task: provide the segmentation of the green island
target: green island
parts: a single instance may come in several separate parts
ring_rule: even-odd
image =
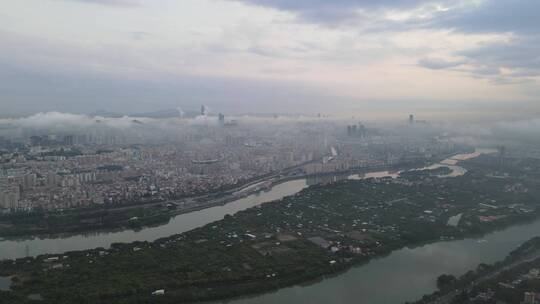
[[[437,278],[438,291],[430,295],[426,295],[414,304],[440,303],[455,304],[461,303],[466,304],[471,303],[500,303],[517,304],[521,303],[532,304],[540,295],[540,237],[534,237],[520,246],[509,254],[504,260],[491,264],[481,264],[475,269],[468,272],[457,278],[453,275],[443,274]]]
[[[333,275],[403,247],[420,245],[429,242],[479,235],[517,223],[533,220],[539,216],[540,190],[540,161],[531,159],[506,159],[503,164],[497,156],[483,155],[459,164],[470,170],[465,175],[451,178],[438,178],[446,169],[422,170],[407,173],[396,179],[389,178],[342,181],[334,184],[312,186],[293,196],[248,209],[197,229],[151,242],[136,242],[128,244],[114,244],[109,249],[104,248],[4,261],[0,262],[0,276],[12,278],[11,291],[0,291],[0,299],[6,303],[175,303],[223,299],[268,291]],[[450,219],[459,216],[457,223],[451,223]]]

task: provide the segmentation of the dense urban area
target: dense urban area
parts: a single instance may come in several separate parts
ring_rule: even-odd
[[[0,286],[0,303],[173,303],[225,299],[268,291],[333,275],[404,247],[480,235],[515,224],[537,219],[540,193],[540,162],[536,156],[537,150],[506,140],[483,139],[488,149],[477,151],[456,133],[411,116],[396,125],[363,124],[352,119],[334,120],[320,115],[306,118],[277,116],[237,119],[209,115],[204,105],[196,118],[148,118],[87,116],[88,125],[83,128],[13,128],[8,124],[2,124],[0,146],[0,236],[20,238],[162,226],[177,215],[220,205],[268,190],[287,181],[306,178],[309,187],[293,195],[252,207],[199,227],[155,240],[112,244],[106,247],[5,259],[0,264]],[[500,296],[512,304],[522,290],[528,298],[535,297],[536,288],[517,281],[523,274],[517,272],[510,283],[506,277],[495,287],[487,286],[503,272],[471,285],[467,274],[462,278],[442,274],[438,283],[440,291],[421,301],[442,297],[448,302],[459,297],[470,302],[499,298],[501,286],[513,289]],[[456,286],[468,282],[466,289]]]
[[[53,129],[19,128],[15,134],[8,125],[0,130],[9,135],[0,139],[0,211],[0,236],[68,232],[125,227],[137,227],[166,222],[172,215],[226,202],[266,188],[287,178],[379,169],[392,169],[422,164],[440,159],[457,152],[471,149],[453,142],[448,135],[438,134],[426,127],[425,121],[417,122],[411,117],[404,130],[369,128],[360,123],[344,124],[318,117],[310,119],[287,121],[287,118],[271,117],[260,123],[247,122],[243,125],[236,120],[227,120],[224,115],[209,117],[203,105],[200,115],[193,120],[178,119],[150,120],[146,123],[144,118],[91,118],[91,127],[77,130]],[[121,132],[110,125],[126,123],[130,128]]]
[[[164,303],[218,299],[274,289],[336,273],[402,247],[429,242],[481,234],[513,224],[537,218],[540,164],[539,160],[502,157],[500,152],[481,156],[459,163],[469,171],[461,176],[450,177],[451,170],[446,167],[430,169],[405,171],[397,178],[388,177],[341,181],[327,185],[314,185],[293,196],[252,208],[191,231],[150,242],[137,242],[129,244],[115,244],[110,248],[105,248],[5,261],[1,264],[0,274],[12,277],[13,285],[11,291],[1,293],[13,303],[22,303],[36,299],[52,303],[137,303],[149,301]]]

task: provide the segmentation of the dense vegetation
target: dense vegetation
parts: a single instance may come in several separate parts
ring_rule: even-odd
[[[109,230],[124,228],[138,228],[160,224],[167,223],[174,211],[164,203],[160,203],[144,207],[122,208],[105,208],[100,206],[84,208],[79,210],[71,209],[60,211],[50,212],[42,210],[35,210],[32,212],[17,212],[0,215],[0,236],[5,237],[23,237],[31,235],[60,234],[66,234],[90,231]]]
[[[458,278],[451,275],[443,274],[437,279],[437,283],[439,290],[433,294],[424,296],[421,300],[417,301],[416,304],[434,303],[444,298],[446,303],[493,303],[500,302],[517,304],[522,302],[524,293],[527,292],[540,292],[540,277],[530,276],[524,275],[531,270],[540,268],[540,237],[534,237],[523,244],[513,251],[503,260],[490,265],[486,264],[481,264],[475,269],[469,271]]]
[[[11,303],[27,303],[29,295],[39,295],[48,303],[172,303],[225,298],[282,287],[337,272],[402,247],[442,239],[450,239],[488,231],[536,217],[540,194],[539,182],[524,175],[522,170],[502,178],[489,176],[494,173],[481,161],[469,164],[483,169],[472,170],[464,176],[453,178],[370,179],[361,181],[345,181],[330,185],[313,186],[296,195],[246,210],[192,231],[151,242],[137,242],[129,244],[117,244],[108,249],[99,249],[7,261],[0,264],[0,275],[13,275],[16,280],[12,291],[0,294],[11,297]],[[457,214],[464,214],[457,226],[447,225],[448,218]],[[154,296],[152,291],[164,289],[166,295]],[[442,286],[450,286],[449,280],[442,280]],[[527,168],[532,164],[522,163]]]

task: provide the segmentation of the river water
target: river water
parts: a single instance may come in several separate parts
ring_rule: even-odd
[[[313,304],[333,303],[352,304],[362,303],[379,304],[396,304],[419,299],[425,294],[431,293],[436,290],[436,278],[443,273],[461,275],[474,268],[480,263],[491,263],[500,260],[526,240],[540,235],[540,219],[532,223],[512,227],[477,238],[439,242],[415,248],[406,248],[396,251],[385,257],[373,260],[367,264],[356,267],[340,275],[326,279],[310,285],[285,288],[273,293],[264,294],[256,297],[230,301],[231,304],[308,303]]]
[[[260,204],[292,195],[313,184],[334,181],[341,179],[357,179],[388,176],[397,177],[398,172],[378,171],[357,175],[324,176],[306,179],[291,180],[274,186],[268,191],[263,191],[234,201],[222,206],[218,206],[176,216],[166,224],[156,227],[144,228],[138,231],[128,230],[108,232],[100,232],[51,237],[47,236],[24,239],[8,239],[0,240],[0,259],[10,259],[49,253],[62,253],[68,251],[90,249],[100,247],[108,248],[114,242],[151,241],[190,230],[221,219],[227,214],[232,214]],[[474,153],[460,154],[443,161],[452,169],[452,176],[465,174],[465,169],[455,165],[454,161],[466,159],[477,156],[481,153],[489,153],[493,150],[478,150]],[[436,164],[425,168],[433,168],[442,165]]]
[[[156,227],[144,228],[138,231],[127,230],[112,232],[101,232],[75,235],[64,237],[48,237],[19,240],[0,240],[0,259],[9,259],[48,253],[62,253],[68,251],[90,249],[100,247],[108,248],[112,243],[140,241],[150,241],[187,231],[221,219],[228,214],[233,214],[242,210],[297,193],[308,186],[305,179],[299,179],[285,182],[274,186],[270,191],[257,193],[226,204],[222,206],[217,206],[193,212],[177,215],[166,224]]]
[[[414,248],[406,248],[395,251],[388,256],[375,259],[368,263],[351,269],[344,273],[312,284],[281,289],[275,292],[252,297],[232,300],[227,303],[242,304],[301,303],[370,303],[375,304],[398,303],[415,300],[426,294],[436,290],[436,277],[444,273],[460,275],[482,263],[491,263],[502,259],[511,251],[531,237],[540,235],[540,220],[530,223],[512,227],[478,238],[450,241],[443,241]],[[106,247],[115,242],[129,242],[137,240],[151,241],[159,238],[186,231],[223,218],[227,214],[233,214],[241,210],[297,193],[311,184],[329,180],[299,179],[276,185],[269,191],[252,195],[224,205],[176,216],[167,224],[158,227],[146,228],[140,231],[125,231],[79,235],[61,238],[50,238],[22,240],[0,240],[0,258],[13,258],[44,253],[59,253],[71,250],[79,250],[100,247]],[[454,160],[474,157],[473,153],[454,157],[443,162],[455,170],[451,176],[465,174],[464,168],[454,168]],[[356,179],[371,177],[396,176],[393,172],[374,172],[363,175],[351,175],[347,178]],[[9,287],[9,278],[0,278],[0,289]]]

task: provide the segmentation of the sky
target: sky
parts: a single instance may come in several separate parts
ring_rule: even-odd
[[[138,113],[170,108],[197,109],[202,103],[223,113],[352,113],[407,112],[456,113],[462,115],[533,117],[540,115],[540,17],[540,0],[456,0],[452,1],[398,0],[33,0],[0,1],[0,116],[25,115],[43,111],[86,113],[102,110],[125,113]]]

